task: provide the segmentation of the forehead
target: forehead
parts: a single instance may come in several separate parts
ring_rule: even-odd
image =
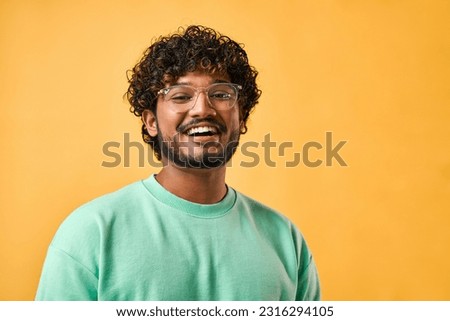
[[[214,73],[212,74],[200,71],[196,71],[192,72],[189,72],[179,77],[172,82],[168,83],[168,85],[183,84],[188,84],[188,85],[204,87],[214,83],[229,82],[230,80],[228,76],[220,73]]]

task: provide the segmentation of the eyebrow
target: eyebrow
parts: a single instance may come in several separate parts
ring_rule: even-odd
[[[183,82],[178,82],[178,81],[173,84],[174,85],[188,85],[193,86],[193,83],[189,81]],[[222,79],[214,79],[212,83],[210,84],[223,83],[227,83],[230,82]]]

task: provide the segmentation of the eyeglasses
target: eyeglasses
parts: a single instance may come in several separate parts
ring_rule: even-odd
[[[209,105],[216,110],[228,110],[234,107],[238,99],[238,92],[242,89],[241,85],[230,83],[214,83],[207,87],[195,87],[188,85],[176,85],[165,88],[158,91],[158,95],[163,95],[164,100],[173,111],[177,113],[183,113],[188,111],[194,107],[199,96],[200,92],[205,92]]]

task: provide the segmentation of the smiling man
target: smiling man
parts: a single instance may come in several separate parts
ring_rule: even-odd
[[[226,164],[237,148],[240,135],[247,131],[246,122],[261,93],[256,84],[257,71],[249,65],[246,53],[239,44],[211,29],[200,26],[191,26],[170,36],[160,38],[150,46],[139,63],[132,69],[127,95],[133,113],[142,119],[142,133],[144,141],[152,146],[156,156],[164,165],[159,173],[92,201],[79,208],[66,219],[57,232],[48,250],[36,298],[41,300],[320,300],[319,282],[313,258],[301,234],[285,216],[236,191],[225,183]]]

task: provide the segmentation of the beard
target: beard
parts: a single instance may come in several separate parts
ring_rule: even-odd
[[[224,147],[220,142],[207,142],[203,143],[198,146],[193,146],[191,142],[180,142],[180,135],[175,135],[172,139],[168,137],[164,138],[158,127],[158,133],[157,137],[161,152],[162,157],[173,163],[177,166],[182,168],[205,169],[217,168],[225,165],[233,156],[239,144],[240,132],[239,128],[230,133],[230,138]],[[193,151],[199,149],[203,150],[197,155]]]

